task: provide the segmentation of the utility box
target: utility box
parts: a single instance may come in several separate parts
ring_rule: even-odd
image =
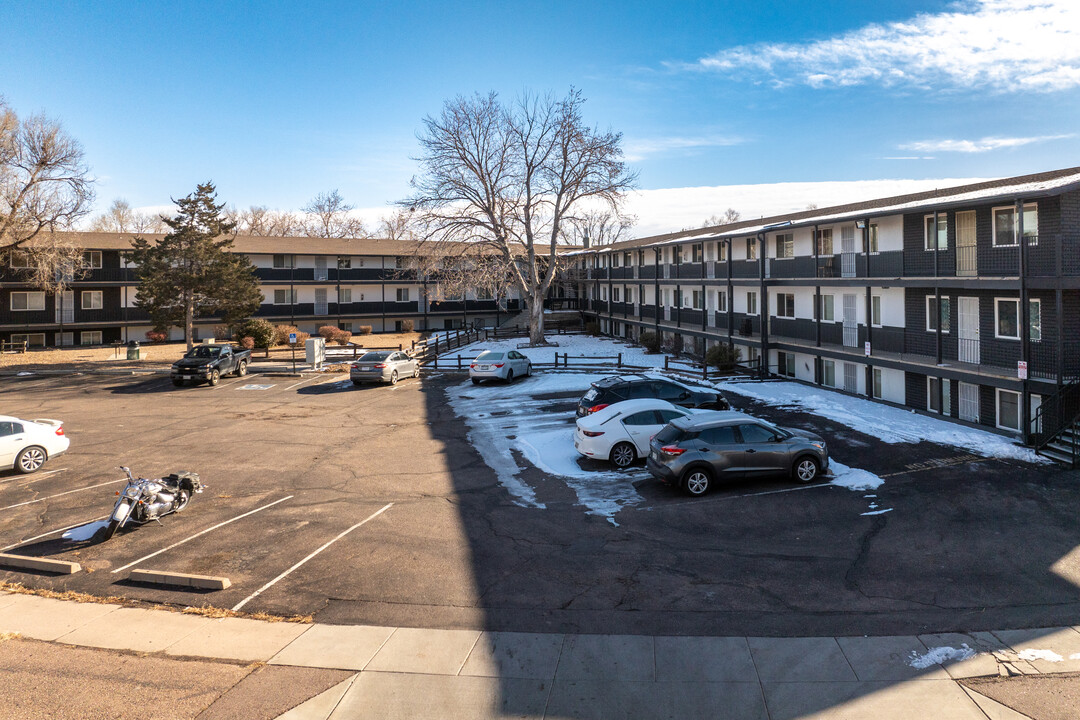
[[[143,356],[142,351],[137,341],[133,340],[128,342],[127,347],[126,360],[141,360]]]
[[[320,369],[325,362],[326,356],[326,340],[320,336],[313,338],[308,338],[305,343],[306,356],[305,361],[315,369]]]

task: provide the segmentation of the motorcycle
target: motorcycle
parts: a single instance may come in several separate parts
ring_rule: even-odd
[[[133,522],[141,525],[151,521],[160,521],[160,517],[184,510],[193,494],[201,493],[206,486],[201,482],[198,473],[182,471],[158,479],[135,478],[128,467],[120,467],[128,476],[127,484],[123,490],[116,493],[118,497],[104,534],[104,540],[109,540],[117,530],[129,522]]]

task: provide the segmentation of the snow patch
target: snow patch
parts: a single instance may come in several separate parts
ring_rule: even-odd
[[[1037,649],[1025,649],[1018,653],[1019,660],[1030,661],[1041,660],[1056,663],[1061,662],[1065,659],[1059,654],[1049,650]]]
[[[884,514],[892,511],[894,508],[886,508],[888,509],[874,510],[859,514],[862,516],[874,516]]]
[[[920,655],[917,651],[912,652],[909,666],[918,669],[925,669],[937,664],[943,664],[947,662],[970,660],[978,653],[965,643],[958,648],[947,646],[941,646],[929,649],[927,653]]]
[[[885,482],[882,478],[875,474],[862,469],[852,468],[831,458],[829,458],[829,467],[833,477],[832,484],[854,491],[875,490]]]
[[[107,526],[109,522],[108,520],[101,520],[73,528],[63,533],[62,539],[72,541],[84,541],[93,538],[96,533]]]
[[[35,374],[33,372],[25,371],[21,371],[17,373],[17,376],[31,376]]]

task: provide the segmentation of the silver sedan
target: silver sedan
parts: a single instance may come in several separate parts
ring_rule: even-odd
[[[350,369],[350,378],[354,385],[358,386],[366,382],[387,382],[393,385],[401,378],[408,377],[419,378],[420,370],[418,361],[407,354],[399,351],[373,351],[365,354],[352,363]]]

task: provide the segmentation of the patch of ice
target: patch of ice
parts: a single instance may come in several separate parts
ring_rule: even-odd
[[[884,514],[892,511],[894,508],[886,508],[888,509],[875,510],[859,514],[862,516],[874,516]]]
[[[1031,463],[1046,463],[1050,461],[1035,454],[1031,449],[1022,447],[1007,437],[941,420],[912,412],[831,391],[791,382],[767,382],[763,383],[716,383],[719,389],[754,399],[775,407],[802,409],[821,416],[891,444],[927,441],[964,448],[984,456],[1019,460]]]
[[[101,520],[73,528],[63,533],[62,538],[71,541],[83,541],[91,539],[98,531],[108,526],[108,520]]]
[[[977,653],[965,643],[959,649],[948,646],[940,646],[929,649],[927,653],[920,655],[917,651],[912,652],[909,666],[918,669],[925,669],[937,664],[955,661],[963,661],[973,658]]]
[[[829,462],[829,468],[833,476],[832,484],[854,491],[861,491],[877,489],[884,483],[883,479],[875,474],[862,469],[852,468],[830,457]]]
[[[31,376],[35,374],[33,372],[25,371],[21,371],[17,373],[17,376]]]
[[[1018,659],[1026,661],[1041,660],[1056,663],[1061,662],[1065,659],[1059,654],[1049,650],[1035,649],[1026,649],[1018,652]]]

